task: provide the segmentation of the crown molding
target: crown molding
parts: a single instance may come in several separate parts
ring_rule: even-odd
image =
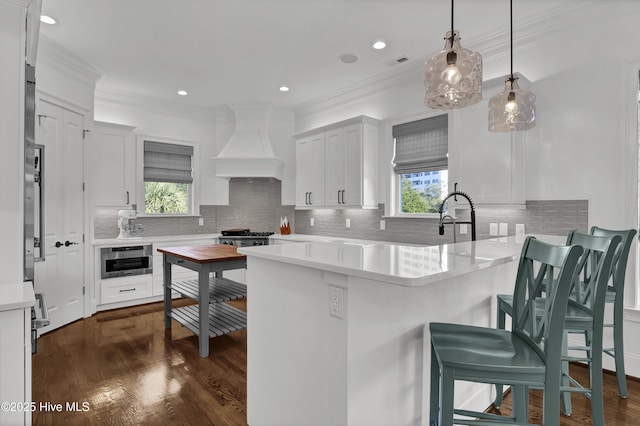
[[[408,77],[421,72],[425,61],[429,58],[425,56],[394,67],[393,69],[351,85],[342,87],[334,91],[305,102],[296,105],[292,108],[296,116],[305,116],[352,102],[369,95],[391,88]],[[516,21],[515,25],[517,29],[514,33],[514,50],[518,51],[546,43],[551,39],[558,38],[567,27],[577,23],[585,23],[577,12],[589,6],[598,4],[597,0],[586,0],[578,4],[561,4],[543,14],[524,20]],[[508,56],[510,43],[509,30],[504,30],[487,32],[465,44],[467,48],[480,52],[485,60],[489,61]]]
[[[97,82],[104,74],[101,70],[85,62],[72,54],[60,46],[44,35],[40,34],[38,44],[38,53],[36,61],[36,67],[38,62],[43,63],[66,74],[70,74],[79,77],[83,83],[91,87],[95,87]]]
[[[108,90],[96,88],[94,97],[96,106],[100,105],[124,108],[138,107],[151,112],[184,118],[208,120],[213,120],[215,116],[216,108],[204,108],[191,106],[174,101],[169,101],[164,99],[136,94],[130,92],[114,90]]]

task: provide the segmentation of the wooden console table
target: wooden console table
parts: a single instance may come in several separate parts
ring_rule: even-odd
[[[199,355],[206,358],[209,354],[209,338],[221,335],[246,328],[246,313],[221,302],[240,299],[246,297],[246,285],[224,278],[221,273],[226,270],[246,268],[246,255],[238,254],[235,246],[214,244],[206,245],[160,248],[156,249],[163,254],[164,276],[164,314],[165,328],[171,329],[171,320],[174,319],[190,330],[199,337]],[[198,279],[172,282],[171,265],[178,265],[198,272]],[[196,300],[199,304],[172,309],[172,290],[186,297]]]

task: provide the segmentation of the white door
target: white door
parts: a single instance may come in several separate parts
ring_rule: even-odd
[[[83,235],[84,223],[83,204],[83,143],[84,115],[45,101],[41,99],[36,110],[36,143],[45,146],[44,150],[45,256],[46,260],[35,264],[34,282],[36,292],[44,294],[51,322],[50,326],[40,329],[41,333],[60,327],[83,317],[84,311],[83,281],[84,273],[83,254],[84,250]]]

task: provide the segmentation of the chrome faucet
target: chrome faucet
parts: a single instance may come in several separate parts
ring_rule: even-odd
[[[454,226],[454,244],[455,242],[455,227],[456,221],[449,215],[443,215],[443,210],[446,203],[449,198],[453,196],[461,196],[465,198],[468,202],[470,206],[471,210],[470,217],[470,221],[456,222],[459,224],[471,224],[471,237],[472,241],[476,241],[476,227],[475,210],[473,202],[471,198],[466,193],[459,191],[454,191],[447,195],[443,200],[440,206],[439,211],[440,216],[439,227],[439,235],[444,235],[444,220],[449,217],[452,221],[446,223],[452,223]]]

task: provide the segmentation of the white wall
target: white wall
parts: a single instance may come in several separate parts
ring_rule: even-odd
[[[0,205],[0,233],[3,237],[4,244],[0,245],[0,264],[3,272],[0,276],[0,284],[11,284],[23,281],[23,189],[23,185],[24,95],[24,37],[25,7],[10,4],[0,1],[0,56],[4,64],[0,68],[0,127],[0,141],[3,150],[0,160],[0,167],[3,186],[3,201]]]
[[[533,35],[515,51],[515,71],[520,72],[533,82],[532,88],[537,97],[537,125],[528,134],[525,148],[526,186],[525,195],[527,199],[589,199],[590,225],[614,228],[637,227],[637,113],[636,109],[637,71],[640,67],[640,2],[621,1],[617,2],[591,2],[585,6],[579,19],[566,16],[567,25],[538,36]],[[296,131],[302,131],[362,114],[383,120],[383,128],[396,117],[428,114],[422,103],[423,83],[421,66],[417,64],[405,71],[393,83],[372,87],[366,96],[350,98],[346,95],[339,101],[330,105],[307,105],[296,109]],[[484,80],[498,77],[509,70],[508,55],[495,52],[484,57]],[[390,164],[392,143],[381,139],[380,147],[381,202],[388,203],[388,186],[383,183],[391,173]],[[627,339],[628,372],[640,378],[640,343],[635,339]],[[627,305],[635,305],[634,285],[635,281],[635,249],[631,255],[627,281]],[[638,323],[626,321],[628,330],[638,330]],[[471,47],[472,40],[465,40],[465,47]]]

